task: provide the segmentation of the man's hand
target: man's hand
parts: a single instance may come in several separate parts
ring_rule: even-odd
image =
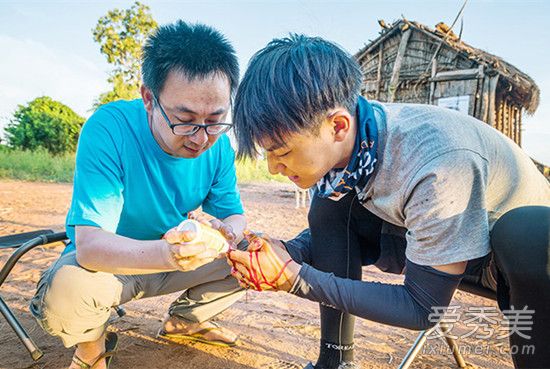
[[[249,242],[249,246],[248,251],[230,250],[227,255],[229,264],[233,267],[231,274],[238,279],[242,287],[248,288],[252,288],[258,291],[269,289],[288,291],[292,286],[300,270],[300,265],[293,261],[281,242],[270,238],[264,235],[260,236],[252,234],[247,234],[246,237]]]
[[[181,232],[176,230],[178,228],[173,228],[165,234],[164,238],[166,241],[165,259],[176,269],[182,271],[192,271],[203,265],[208,264],[218,257],[218,252],[207,245],[203,242],[196,242],[190,243],[196,236],[193,232],[185,231]]]
[[[236,236],[232,227],[226,224],[220,220],[215,218],[209,220],[205,215],[195,211],[191,211],[193,212],[189,212],[189,219],[193,219],[218,231],[225,237],[229,244],[231,248],[235,248]]]

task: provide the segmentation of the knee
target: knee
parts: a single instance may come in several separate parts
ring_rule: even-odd
[[[49,326],[54,326],[52,320],[60,320],[67,321],[83,319],[87,317],[110,316],[110,308],[119,301],[122,287],[114,275],[100,272],[95,273],[86,270],[78,266],[70,265],[64,265],[56,271],[50,279],[43,296],[41,306],[42,312],[42,316],[49,321]]]
[[[326,227],[330,222],[331,215],[331,210],[324,203],[325,199],[315,199],[310,206],[308,214],[308,223],[311,228],[319,228]]]
[[[312,257],[311,256],[311,233],[309,228],[303,231],[293,239],[289,240],[285,242],[285,246],[287,251],[290,255],[293,260],[300,264],[305,263],[311,264]]]
[[[334,227],[341,223],[345,225],[352,202],[354,198],[353,194],[350,193],[338,201],[336,201],[326,198],[322,198],[315,196],[310,206],[310,209],[308,215],[308,221],[311,228],[320,229],[329,229]]]

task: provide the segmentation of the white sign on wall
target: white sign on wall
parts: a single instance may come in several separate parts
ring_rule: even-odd
[[[467,114],[469,113],[470,96],[466,95],[464,96],[458,96],[442,98],[438,98],[438,106],[455,110]]]

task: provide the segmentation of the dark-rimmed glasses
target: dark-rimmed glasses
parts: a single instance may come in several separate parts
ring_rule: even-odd
[[[186,123],[181,123],[173,124],[168,117],[159,101],[157,97],[153,94],[155,102],[159,108],[162,115],[168,125],[172,131],[174,135],[183,136],[189,136],[193,135],[203,128],[208,135],[219,135],[224,133],[230,130],[233,125],[229,123],[214,123],[208,124]]]

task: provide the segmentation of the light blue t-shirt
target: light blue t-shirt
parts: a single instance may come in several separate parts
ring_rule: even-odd
[[[75,225],[96,226],[119,235],[140,240],[153,240],[161,238],[166,231],[177,225],[187,217],[187,213],[201,206],[204,211],[219,219],[243,212],[237,185],[234,161],[234,152],[226,135],[222,135],[211,148],[197,158],[190,159],[173,157],[162,150],[151,133],[145,109],[141,99],[130,101],[119,101],[102,106],[88,119],[81,132],[77,150],[72,203],[66,219],[66,232],[72,242],[64,252],[74,250]]]

